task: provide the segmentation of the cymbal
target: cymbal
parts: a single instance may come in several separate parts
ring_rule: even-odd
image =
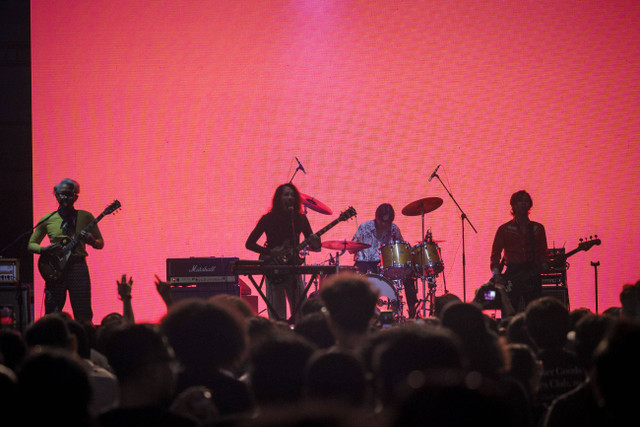
[[[438,243],[443,243],[447,241],[445,240],[432,240],[429,242]],[[417,241],[416,244],[420,244],[424,243],[424,241]]]
[[[303,205],[316,212],[327,215],[331,215],[332,211],[330,208],[320,201],[311,196],[307,195],[303,193],[300,193],[301,202]]]
[[[371,247],[371,245],[363,243],[353,241],[349,241],[345,240],[336,240],[326,241],[322,242],[322,247],[327,249],[338,250],[347,250],[351,252],[354,252]]]
[[[410,203],[402,209],[402,214],[406,216],[415,216],[425,214],[435,210],[440,207],[443,203],[442,199],[438,197],[426,197],[428,198],[423,198]]]

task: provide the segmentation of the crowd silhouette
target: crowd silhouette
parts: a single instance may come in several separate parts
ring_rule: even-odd
[[[481,303],[465,303],[453,295],[437,298],[436,316],[392,325],[380,324],[377,293],[365,276],[343,272],[326,280],[317,298],[306,301],[296,325],[258,317],[241,298],[224,294],[208,299],[186,299],[173,302],[167,284],[157,278],[156,287],[168,309],[159,324],[136,324],[131,302],[135,295],[133,281],[124,274],[117,284],[124,311],[105,316],[98,325],[75,320],[65,313],[48,314],[29,325],[24,334],[11,329],[0,329],[0,399],[5,417],[31,426],[58,421],[70,426],[304,426],[459,426],[482,425],[531,427],[633,425],[640,381],[640,283],[622,286],[619,305],[597,315],[582,307],[571,311],[554,297],[543,297],[530,302],[524,312],[515,314],[509,309],[499,322],[484,313]]]

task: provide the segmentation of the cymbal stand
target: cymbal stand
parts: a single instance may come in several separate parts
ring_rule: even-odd
[[[465,219],[469,224],[474,231],[477,235],[478,232],[468,218],[466,214],[462,209],[455,199],[452,194],[440,178],[439,175],[434,172],[433,176],[437,178],[454,203],[457,207],[461,214],[462,240],[462,259],[463,281],[463,301],[466,302],[466,262],[465,239]]]
[[[429,231],[425,233],[424,217],[425,213],[424,210],[421,215],[421,229],[422,233],[421,236],[424,236],[421,243],[420,252],[420,257],[421,261],[420,268],[420,277],[422,284],[422,290],[423,298],[418,302],[422,304],[422,314],[423,318],[427,318],[426,309],[426,305],[428,298],[426,288],[426,280],[428,276],[425,276],[425,253],[427,241],[431,239],[431,232]],[[416,306],[416,313],[418,312],[418,308]],[[429,288],[431,289],[431,280]],[[432,311],[430,307],[430,313]],[[435,281],[434,284],[435,287]]]

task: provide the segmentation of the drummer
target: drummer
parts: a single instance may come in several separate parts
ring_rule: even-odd
[[[364,274],[368,273],[379,274],[380,257],[379,246],[396,241],[403,241],[402,235],[398,226],[393,223],[395,216],[395,212],[391,204],[387,203],[383,203],[376,208],[375,219],[362,223],[358,228],[352,240],[370,245],[368,248],[358,251],[355,255],[355,268],[360,272]],[[417,298],[417,293],[414,279],[410,277],[403,279],[403,285],[410,318],[415,317]]]

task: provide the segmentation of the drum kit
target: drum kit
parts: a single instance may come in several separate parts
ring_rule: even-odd
[[[424,215],[437,209],[444,203],[440,197],[428,197],[411,202],[402,209],[402,214],[406,216],[420,216],[422,220],[422,239],[416,244],[412,246],[408,241],[393,241],[382,245],[378,248],[381,261],[377,271],[366,272],[366,276],[372,286],[379,291],[378,308],[392,311],[397,322],[406,320],[404,313],[404,304],[401,293],[405,279],[421,281],[423,298],[418,300],[416,313],[420,313],[421,308],[423,318],[429,315],[433,315],[437,276],[444,271],[444,266],[439,245],[442,241],[434,241],[430,229],[425,232]],[[330,256],[329,264],[338,266],[338,271],[356,271],[354,267],[346,267],[340,266],[339,257],[346,252],[353,254],[370,247],[368,243],[346,240],[332,240],[322,242],[322,248],[338,251],[335,258]],[[317,199],[301,193],[301,201],[304,207],[322,214],[331,214],[331,209]]]

